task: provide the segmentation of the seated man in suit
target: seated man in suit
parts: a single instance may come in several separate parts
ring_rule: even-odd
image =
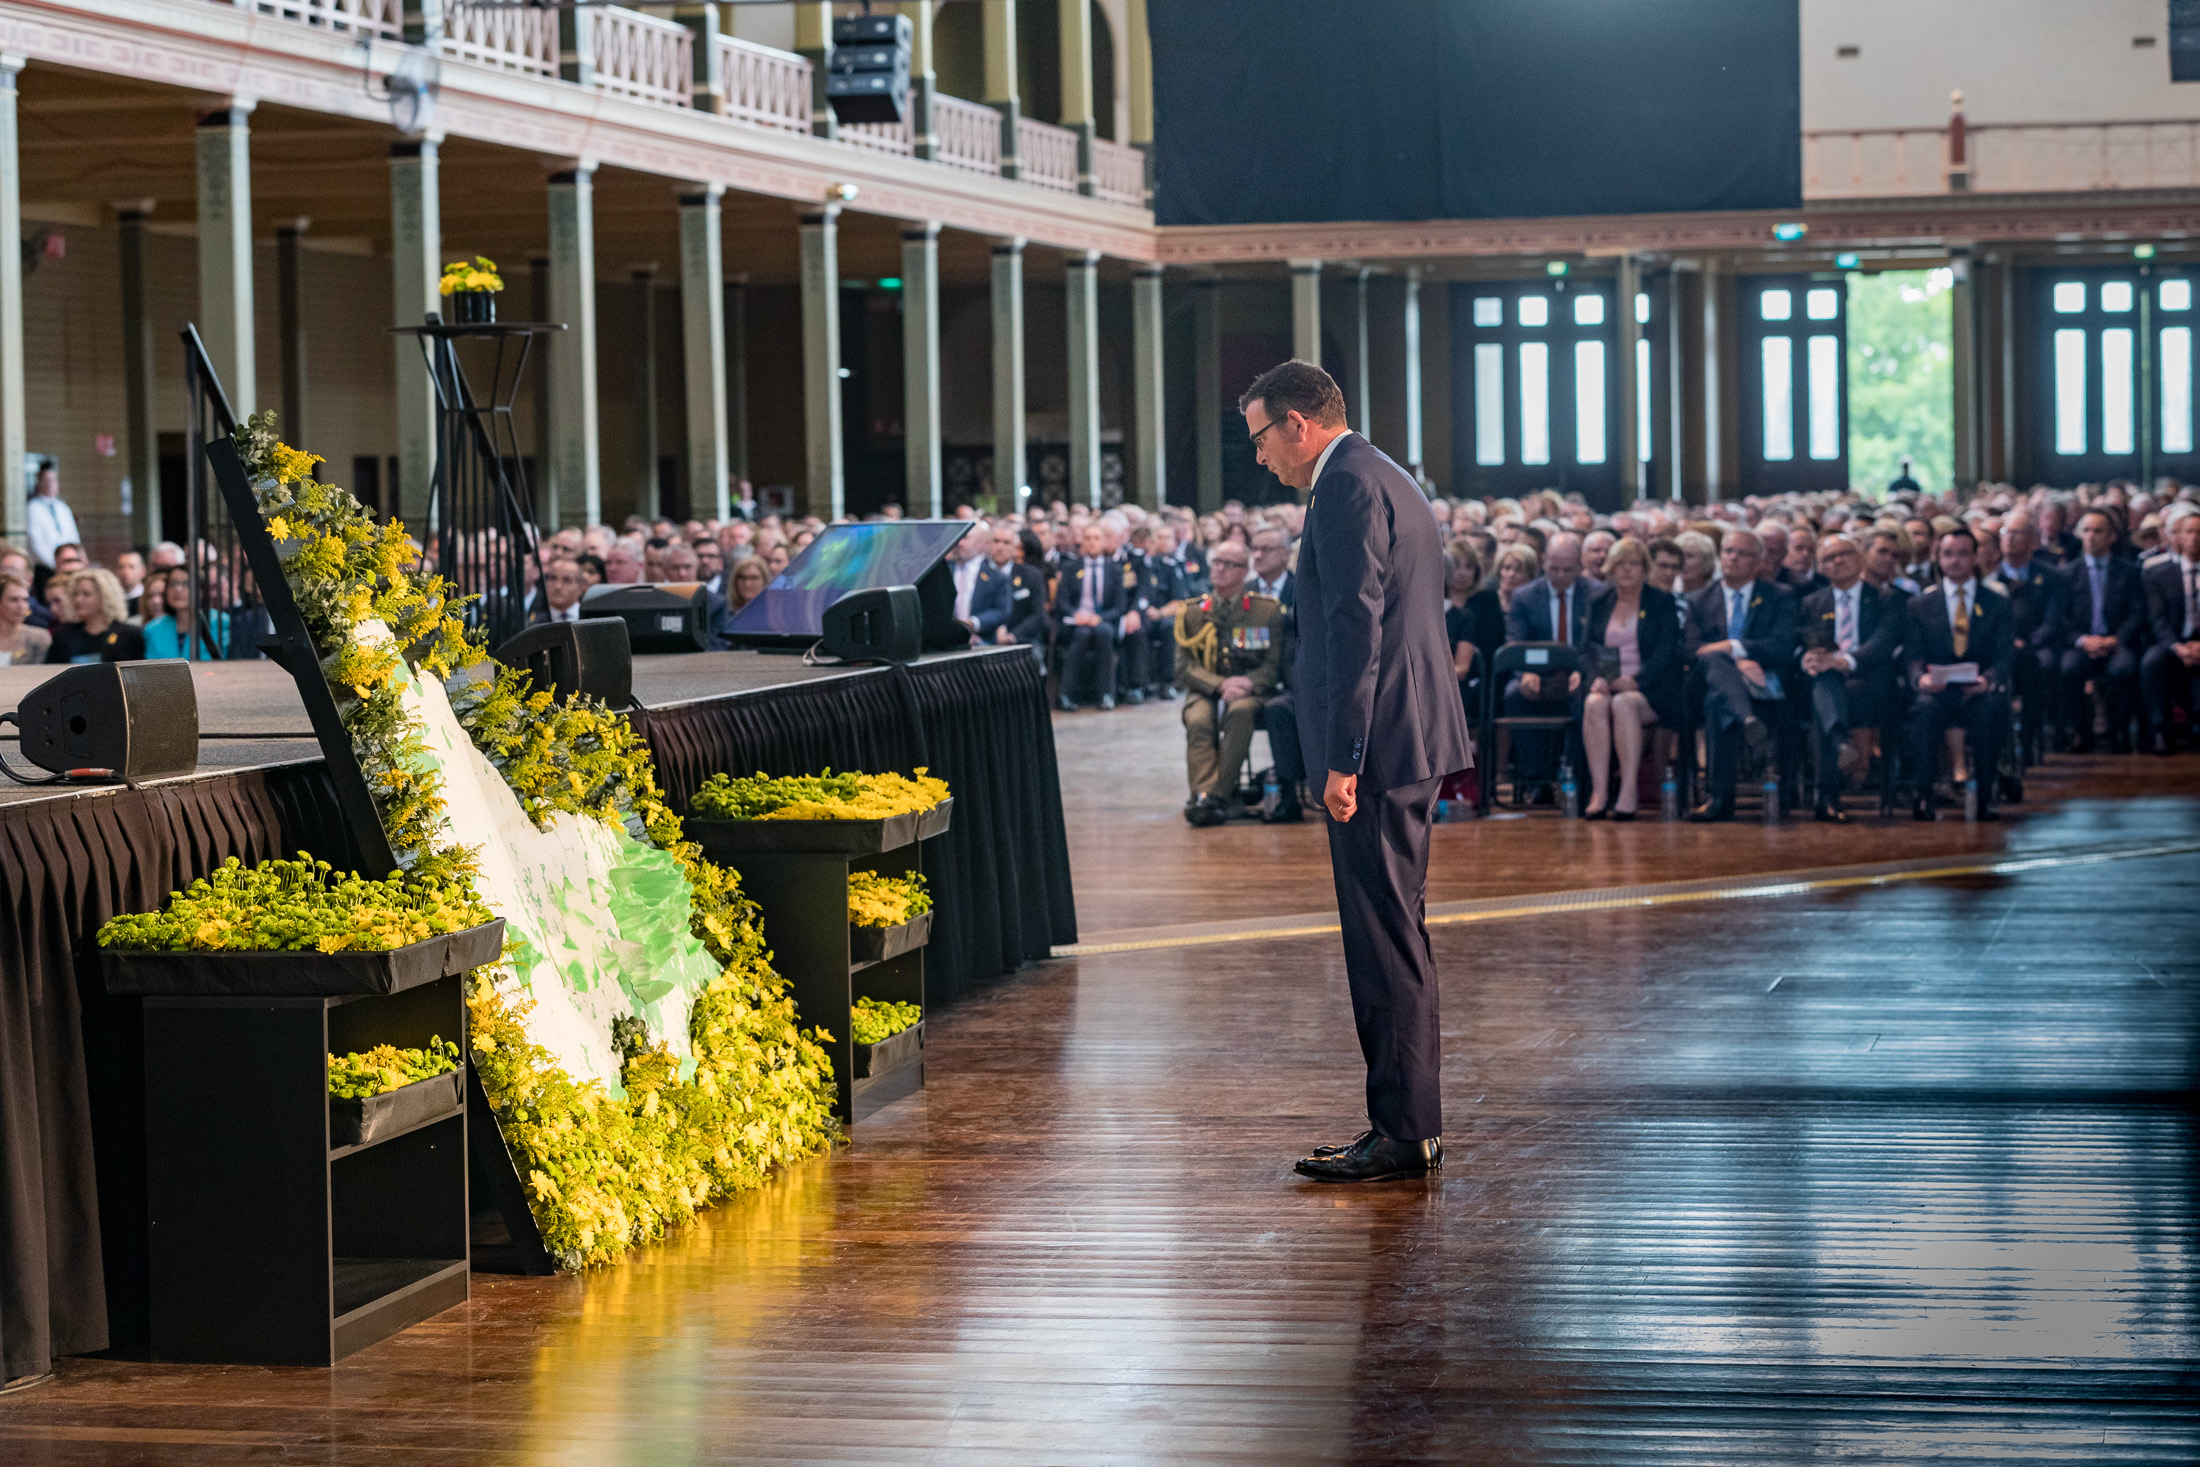
[[[1811,711],[1819,755],[1816,819],[1828,823],[1845,823],[1841,802],[1845,779],[1843,765],[1852,726],[1878,727],[1892,705],[1897,655],[1906,621],[1906,605],[1897,594],[1883,594],[1862,579],[1863,555],[1846,535],[1830,534],[1818,546],[1818,573],[1828,584],[1804,598],[1801,609],[1801,671],[1811,682]]]
[[[995,564],[991,556],[991,536],[981,524],[964,533],[947,554],[955,592],[954,617],[970,629],[974,641],[991,642],[1013,609],[1013,578],[1005,568]]]
[[[2193,690],[2200,673],[2200,509],[2179,517],[2169,529],[2172,554],[2146,567],[2143,575],[2152,638],[2142,660],[2141,678],[2151,730],[2150,746],[2156,754],[2169,754],[2173,708],[2180,702],[2193,712]]]
[[[587,582],[577,561],[560,558],[549,560],[542,571],[540,595],[534,598],[528,619],[529,626],[544,625],[554,621],[574,622],[580,619],[578,607]]]
[[[1586,641],[1589,607],[1605,585],[1583,576],[1581,538],[1567,531],[1550,538],[1543,563],[1544,574],[1517,589],[1505,614],[1508,642],[1557,642],[1580,648]],[[1563,742],[1558,734],[1527,730],[1516,736],[1516,778],[1521,786],[1531,789],[1533,803],[1550,804]],[[1531,716],[1571,699],[1571,716],[1578,721],[1584,692],[1577,673],[1565,687],[1546,687],[1538,673],[1524,673],[1503,691],[1507,716]]]
[[[1689,597],[1690,610],[1683,637],[1690,662],[1701,674],[1701,721],[1709,746],[1709,797],[1687,817],[1698,822],[1731,821],[1743,744],[1752,731],[1761,740],[1765,725],[1754,716],[1753,703],[1785,691],[1783,679],[1793,673],[1798,636],[1799,606],[1789,589],[1758,578],[1763,559],[1762,542],[1754,532],[1735,527],[1727,532],[1720,546],[1720,576]]]
[[[1010,612],[991,640],[1003,645],[1018,643],[1030,646],[1043,664],[1048,636],[1048,579],[1043,540],[1033,531],[1019,527],[1012,521],[1001,521],[990,533],[990,557],[995,567],[1011,578]]]
[[[2058,653],[2056,646],[2060,576],[2039,552],[2039,536],[2029,511],[2018,507],[2005,518],[2001,533],[2002,558],[1998,578],[2011,601],[2015,660],[2012,692],[2021,700],[2023,726],[2028,747],[2040,750],[2055,694]]]
[[[684,542],[672,541],[660,552],[660,569],[666,583],[678,585],[700,584],[698,560],[692,548]],[[706,589],[702,628],[707,650],[724,650],[723,632],[730,615],[725,598]]]
[[[2088,753],[2094,748],[2093,709],[2085,691],[2089,681],[2102,696],[2108,719],[2111,753],[2128,752],[2128,727],[2138,676],[2138,650],[2145,618],[2145,597],[2137,567],[2114,553],[2118,529],[2112,516],[2094,509],[2079,519],[2078,532],[2082,553],[2068,564],[2063,574],[2060,626],[2064,641],[2060,664],[2063,705],[2070,728],[2071,752]]]
[[[1128,605],[1120,563],[1107,554],[1106,529],[1096,520],[1085,523],[1080,538],[1080,554],[1061,558],[1053,607],[1057,630],[1059,704],[1065,711],[1074,708],[1079,673],[1089,667],[1090,685],[1102,710],[1113,710],[1117,638]]]
[[[1978,819],[1997,819],[1993,804],[1999,744],[2008,724],[2014,650],[2012,613],[2007,598],[1982,584],[1975,571],[1976,544],[1970,529],[1959,527],[1942,533],[1935,551],[1940,580],[1910,599],[1905,651],[1915,696],[1910,715],[1910,755],[1916,791],[1913,815],[1922,822],[1936,819],[1933,788],[1937,757],[1950,727],[1965,728],[1969,763],[1978,792]],[[1950,680],[1950,668],[1964,663],[1975,664],[1978,678],[1965,683]]]

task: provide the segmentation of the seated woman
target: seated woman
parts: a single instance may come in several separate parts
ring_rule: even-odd
[[[168,573],[161,592],[161,613],[147,622],[143,630],[147,658],[185,658],[194,609],[190,574],[180,567]],[[196,649],[190,653],[193,660],[222,660],[228,641],[228,616],[216,609],[202,615]]]
[[[48,631],[28,623],[32,605],[28,580],[11,572],[0,574],[0,666],[43,663],[50,642]]]
[[[1504,616],[1496,588],[1480,586],[1483,565],[1474,547],[1463,539],[1454,541],[1447,551],[1451,564],[1447,587],[1446,628],[1456,674],[1470,726],[1478,724],[1482,674],[1505,639]]]
[[[1608,584],[1590,604],[1587,625],[1588,651],[1607,648],[1617,653],[1617,675],[1596,677],[1583,708],[1583,740],[1592,779],[1591,799],[1583,814],[1589,819],[1632,820],[1639,809],[1638,779],[1647,726],[1661,721],[1677,728],[1683,692],[1681,638],[1671,595],[1647,583],[1650,562],[1642,543],[1630,535],[1614,545],[1604,561]],[[1616,803],[1609,799],[1609,771],[1616,745],[1621,786]]]
[[[126,621],[127,603],[119,583],[109,570],[94,568],[77,572],[69,584],[68,594],[73,620],[56,626],[45,661],[49,664],[115,662],[141,660],[146,656],[143,632]]]
[[[1500,616],[1509,611],[1514,593],[1521,587],[1536,579],[1541,573],[1541,558],[1532,546],[1524,542],[1516,541],[1502,548],[1498,556],[1496,591],[1500,606]]]
[[[727,580],[728,590],[726,598],[728,616],[738,613],[765,590],[770,578],[764,562],[753,554],[736,562]]]

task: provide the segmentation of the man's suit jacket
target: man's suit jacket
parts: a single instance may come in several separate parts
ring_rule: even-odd
[[[1587,634],[1589,606],[1605,588],[1604,583],[1582,574],[1570,590],[1569,615],[1571,625],[1560,634],[1552,626],[1552,589],[1547,575],[1521,586],[1514,594],[1506,616],[1507,640],[1515,642],[1561,642],[1577,647],[1583,646]]]
[[[2183,563],[2179,557],[2172,555],[2145,568],[2143,580],[2148,616],[2148,641],[2150,645],[2172,646],[2191,640],[2185,635],[2186,601]]]
[[[2138,567],[2111,554],[2104,562],[2103,606],[2108,633],[2124,646],[2135,651],[2141,646],[2146,620],[2146,596]],[[2060,645],[2074,648],[2078,637],[2092,634],[2092,594],[2089,567],[2082,553],[2063,568],[2059,610]]]
[[[1806,575],[1799,575],[1783,565],[1773,578],[1775,582],[1789,589],[1800,601],[1828,587],[1830,583],[1824,576],[1814,570]]]
[[[2012,685],[2014,661],[2013,613],[2007,597],[1976,581],[1977,594],[1972,610],[1966,649],[1957,655],[1945,592],[1938,584],[1909,599],[1905,652],[1912,683],[1921,678],[1929,664],[1948,664],[1965,661],[1975,662],[1996,688],[2007,691]]]
[[[546,600],[538,596],[533,596],[526,623],[529,627],[548,625],[553,619],[553,613]],[[578,610],[578,602],[574,608]]]
[[[1858,581],[1856,649],[1850,654],[1856,663],[1853,676],[1864,678],[1887,676],[1894,670],[1907,626],[1907,602],[1898,592],[1882,592],[1866,582]],[[1799,631],[1815,626],[1823,627],[1830,636],[1838,621],[1834,589],[1830,584],[1808,596],[1801,602]]]
[[[1998,568],[1996,577],[2011,602],[2014,638],[2027,650],[2052,645],[2059,632],[2058,624],[2059,574],[2036,553],[2020,572],[2005,564]]]
[[[1263,590],[1254,584],[1256,577],[1248,576],[1247,589],[1257,594],[1270,595],[1284,606],[1287,611],[1295,608],[1298,589],[1298,578],[1295,572],[1286,569],[1276,590],[1272,592]]]
[[[1338,439],[1310,496],[1297,569],[1296,606],[1298,644],[1292,680],[1306,768],[1318,793],[1326,770],[1359,775],[1372,791],[1409,786],[1472,767],[1472,752],[1444,625],[1446,563],[1427,499],[1405,471],[1356,432]]]
[[[1769,672],[1786,672],[1797,661],[1800,612],[1797,601],[1787,588],[1762,580],[1751,582],[1746,620],[1740,637],[1747,657]],[[1689,613],[1684,631],[1688,658],[1694,662],[1703,646],[1731,638],[1727,623],[1727,588],[1723,579],[1715,579],[1687,597]]]
[[[997,629],[1009,619],[1013,609],[1013,577],[1008,569],[997,566],[989,558],[981,560],[977,581],[972,590],[970,610],[979,638],[990,641]]]
[[[1645,585],[1640,593],[1636,634],[1640,669],[1636,678],[1638,688],[1666,727],[1679,727],[1683,695],[1681,634],[1671,595],[1653,585]],[[1598,593],[1587,614],[1585,636],[1576,645],[1592,651],[1606,645],[1607,628],[1618,606],[1618,591],[1607,583]],[[1593,678],[1596,662],[1592,656],[1588,677]]]
[[[1112,557],[1100,557],[1098,565],[1099,584],[1095,592],[1095,604],[1102,624],[1113,633],[1129,607],[1128,589],[1123,585],[1122,562]],[[1052,611],[1057,622],[1066,630],[1070,625],[1070,620],[1081,608],[1086,564],[1082,556],[1066,557],[1059,562],[1059,573]]]
[[[1048,574],[1046,565],[1019,564],[1010,567],[1012,581],[1010,613],[1005,623],[1012,637],[1027,645],[1040,646],[1047,640],[1048,612]]]

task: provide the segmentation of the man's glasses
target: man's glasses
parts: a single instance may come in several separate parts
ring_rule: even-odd
[[[1210,556],[1210,564],[1218,568],[1249,568],[1250,561],[1246,559],[1235,559]]]
[[[1249,435],[1249,443],[1257,447],[1263,435],[1275,427],[1282,420],[1272,420],[1261,428]]]

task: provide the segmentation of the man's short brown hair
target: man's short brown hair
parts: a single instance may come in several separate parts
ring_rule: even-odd
[[[1316,426],[1342,428],[1347,421],[1343,394],[1333,379],[1320,367],[1295,358],[1270,369],[1259,375],[1240,397],[1237,408],[1241,414],[1256,400],[1262,401],[1272,420],[1279,421],[1294,410]]]

